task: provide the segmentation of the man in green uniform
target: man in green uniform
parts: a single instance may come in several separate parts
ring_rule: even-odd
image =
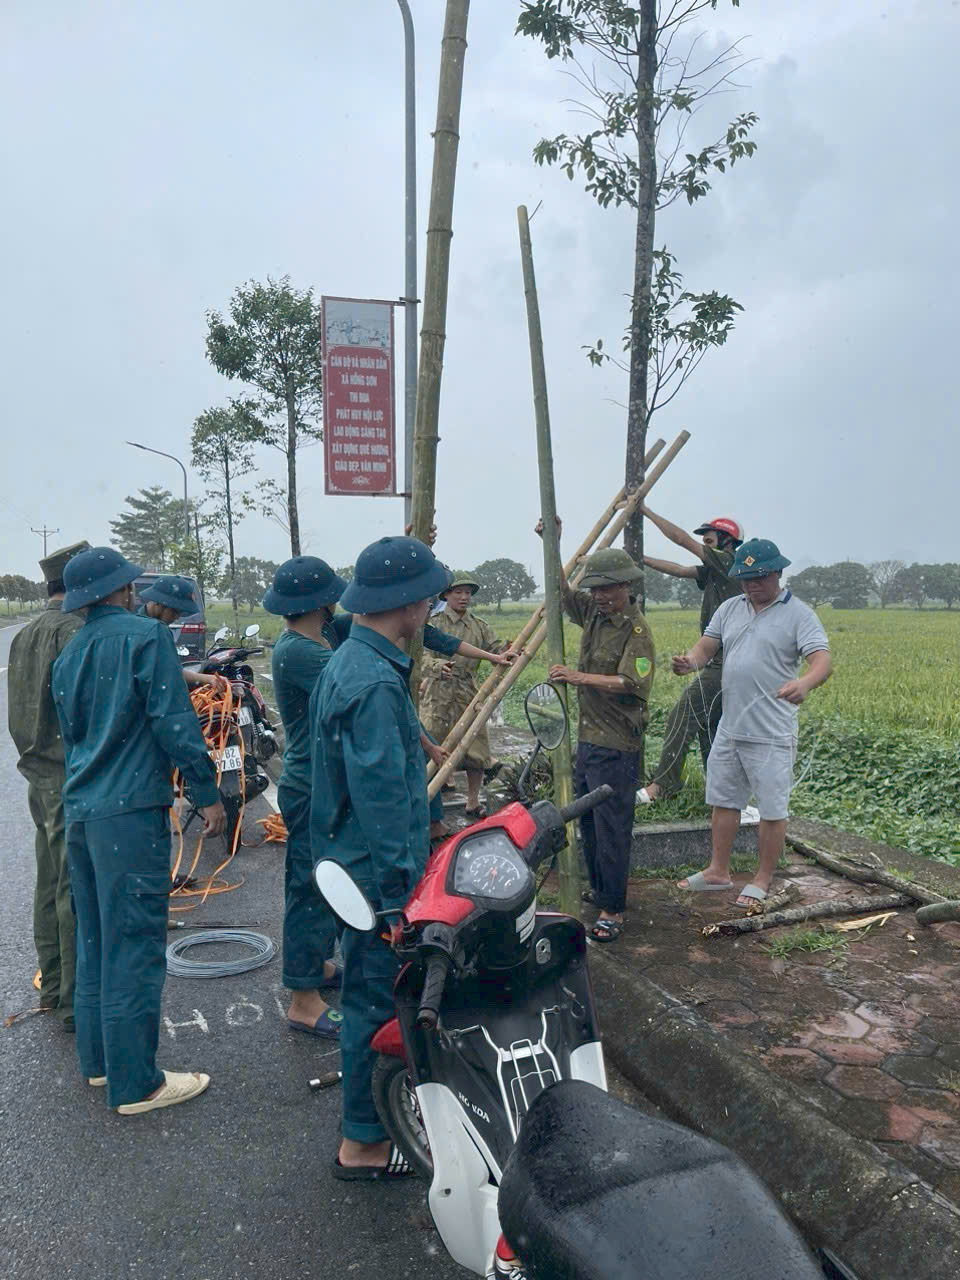
[[[53,663],[75,632],[84,624],[81,615],[62,613],[64,567],[72,556],[90,547],[83,541],[55,551],[40,561],[48,596],[47,609],[18,632],[11,643],[8,676],[8,728],[20,755],[18,767],[28,781],[28,803],[35,826],[36,880],[34,899],[34,936],[41,976],[40,1004],[55,1011],[65,1029],[74,1029],[73,1000],[75,969],[75,926],[66,856],[64,813],[61,793],[65,779],[63,743],[50,689],[50,674]]]
[[[442,742],[467,708],[477,692],[475,677],[478,659],[459,654],[448,660],[431,656],[425,656],[419,710],[424,729],[438,742]],[[458,576],[439,597],[446,602],[444,608],[431,616],[431,626],[438,631],[457,638],[475,649],[498,655],[507,647],[489,625],[469,610],[471,598],[479,589],[479,584],[465,576]],[[468,790],[465,815],[474,820],[487,816],[479,801],[479,793],[485,772],[493,764],[485,727],[476,737],[463,764],[466,773]]]
[[[640,757],[654,670],[654,648],[651,635],[631,589],[643,574],[625,550],[607,547],[589,556],[578,590],[571,590],[564,577],[561,584],[564,610],[583,630],[578,668],[557,664],[550,669],[550,680],[571,684],[578,690],[579,730],[574,776],[577,797],[605,783],[613,787],[614,795],[581,820],[584,854],[591,885],[587,898],[598,906],[599,914],[591,936],[600,943],[614,941],[622,931]]]
[[[86,621],[53,664],[51,688],[63,738],[66,772],[63,794],[71,884],[77,916],[77,972],[74,1002],[79,1063],[90,1084],[107,1085],[108,1104],[130,1116],[185,1101],[206,1089],[210,1078],[201,1073],[159,1071],[156,1064],[165,958],[170,878],[170,821],[173,767],[179,768],[202,815],[205,836],[222,832],[226,816],[218,795],[215,770],[180,672],[180,665],[169,629],[134,614],[133,582],[141,571],[110,547],[95,547],[72,558],[64,568],[64,611],[87,609]]]
[[[310,698],[334,650],[324,631],[347,584],[320,558],[299,555],[280,565],[262,603],[267,611],[284,617],[286,627],[272,650],[273,686],[285,734],[284,767],[278,787],[278,802],[287,832],[285,867],[285,904],[283,930],[283,985],[292,992],[287,1017],[289,1028],[336,1041],[343,1017],[322,998],[321,991],[334,985],[337,977],[332,960],[336,936],[335,917],[314,887],[310,834],[311,761],[309,712]]]
[[[334,653],[314,694],[311,708],[313,744],[311,835],[315,857],[334,859],[350,872],[378,911],[401,911],[425,868],[429,845],[429,812],[420,725],[408,688],[412,661],[402,648],[426,622],[431,600],[449,583],[449,574],[424,544],[413,538],[394,536],[370,545],[357,558],[354,579],[343,596],[343,605],[355,612],[350,634]],[[340,1041],[343,1082],[342,1140],[334,1162],[333,1175],[344,1180],[371,1180],[411,1171],[388,1140],[372,1096],[373,1036],[393,1011],[392,989],[399,967],[395,954],[376,932],[367,934],[345,927],[342,934],[344,965],[342,1000],[344,1020]]]
[[[721,679],[722,675],[722,649],[698,672],[670,712],[659,763],[650,782],[638,792],[638,799],[644,804],[667,798],[682,790],[685,755],[694,739],[698,737],[704,768],[722,715]],[[701,543],[683,529],[642,505],[643,514],[670,540],[699,558],[699,565],[683,565],[644,556],[644,565],[679,579],[694,579],[702,593],[700,633],[704,632],[719,605],[741,591],[739,583],[728,576],[736,550],[743,540],[743,528],[732,517],[718,517],[699,526],[694,533],[703,537]]]

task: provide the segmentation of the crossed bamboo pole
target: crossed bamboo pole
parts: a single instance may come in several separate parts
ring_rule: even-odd
[[[512,644],[521,650],[520,655],[510,667],[497,667],[488,677],[441,745],[451,753],[438,770],[432,763],[428,766],[428,795],[432,799],[460,764],[470,746],[497,706],[535,655],[546,636],[546,626],[543,620],[543,607],[539,606]],[[633,513],[689,439],[689,432],[681,431],[632,496],[621,489],[572,558],[563,568],[572,586],[577,585],[572,577],[583,557],[589,553],[597,539],[606,530],[598,548],[610,547],[623,529]],[[665,442],[658,440],[645,457],[645,466],[659,455]]]

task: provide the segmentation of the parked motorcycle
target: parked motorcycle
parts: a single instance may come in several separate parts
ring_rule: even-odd
[[[588,972],[586,933],[580,921],[553,911],[537,911],[537,871],[566,845],[565,826],[613,794],[605,785],[559,811],[551,802],[515,803],[450,837],[435,850],[403,913],[378,913],[339,863],[322,859],[315,867],[315,884],[342,922],[363,932],[385,927],[382,917],[402,914],[393,944],[403,965],[395,986],[396,1015],[375,1036],[374,1097],[383,1125],[407,1159],[430,1183],[428,1202],[439,1233],[453,1259],[479,1276],[531,1280],[687,1279],[706,1274],[727,1274],[745,1280],[810,1280],[823,1274],[773,1198],[737,1157],[711,1141],[661,1119],[640,1114],[608,1096],[600,1033]],[[540,684],[528,694],[525,711],[540,748],[554,749],[566,732],[565,707],[553,686]]]
[[[244,803],[263,792],[271,783],[262,765],[279,751],[274,729],[269,719],[265,702],[257,686],[249,659],[263,653],[262,647],[234,646],[224,643],[230,631],[224,627],[215,633],[212,645],[203,660],[182,663],[185,669],[223,676],[230,681],[233,692],[236,723],[225,727],[227,740],[218,760],[221,770],[220,795],[227,813],[226,837],[228,848],[234,848],[234,839]],[[253,640],[260,632],[259,624],[251,624],[244,632],[243,640]]]

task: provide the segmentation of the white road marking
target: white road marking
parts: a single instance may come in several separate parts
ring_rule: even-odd
[[[8,667],[0,667],[0,675],[7,671]]]
[[[272,782],[262,793],[263,797],[271,807],[275,813],[279,813],[279,809],[277,789]]]

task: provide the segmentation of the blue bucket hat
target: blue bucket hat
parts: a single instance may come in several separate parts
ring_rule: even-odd
[[[66,564],[63,570],[63,580],[66,591],[61,608],[66,612],[86,607],[102,600],[135,580],[143,571],[140,567],[132,564],[116,550],[110,547],[101,546],[88,549],[73,556]]]
[[[728,577],[735,579],[758,578],[780,571],[791,564],[790,560],[782,555],[775,543],[767,539],[755,538],[741,544],[737,549],[733,564],[728,572]]]
[[[332,606],[339,600],[346,587],[346,581],[337,575],[324,560],[311,556],[298,556],[285,561],[276,571],[272,585],[263,596],[262,605],[268,612],[286,617],[292,617],[312,612],[324,606]]]
[[[412,537],[385,537],[365,548],[357,559],[353,579],[342,597],[341,606],[348,611],[361,614],[386,612],[436,596],[449,585],[450,573],[425,544]]]
[[[145,601],[152,601],[166,608],[176,610],[178,614],[192,613],[197,611],[197,605],[193,595],[194,588],[192,582],[185,578],[177,575],[163,575],[154,580],[149,586],[140,592],[140,600]]]

